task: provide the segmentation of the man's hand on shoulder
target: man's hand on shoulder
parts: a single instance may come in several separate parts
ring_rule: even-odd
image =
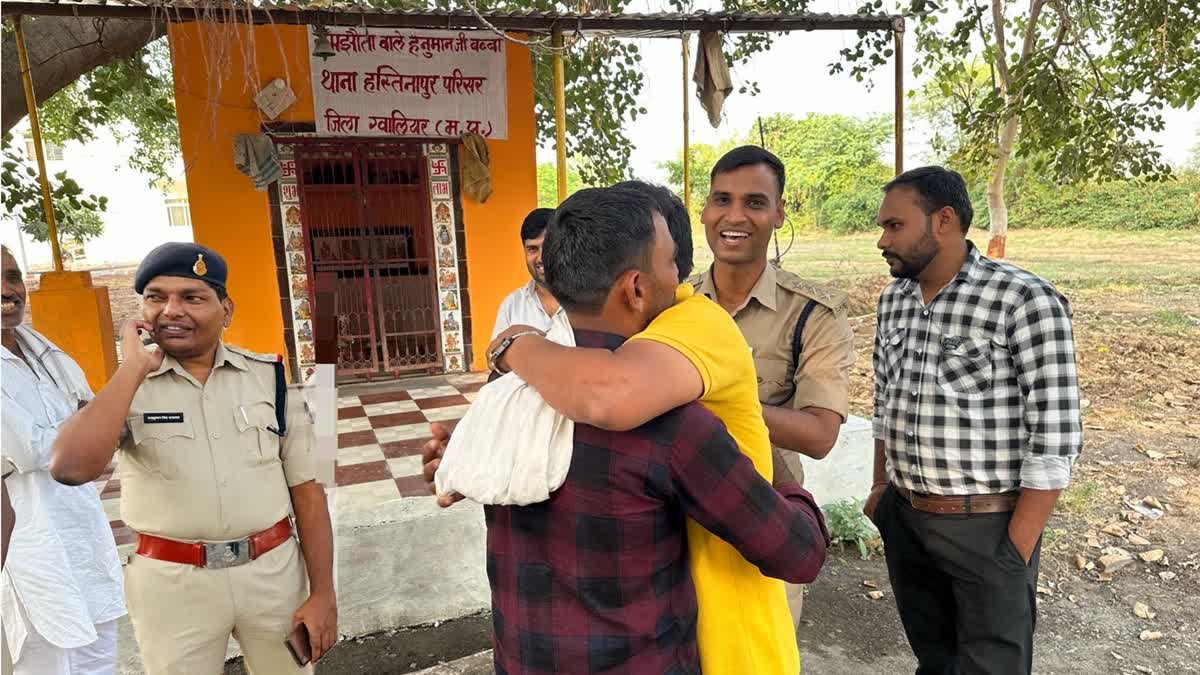
[[[487,349],[486,354],[489,361],[489,366],[493,369],[498,369],[504,372],[510,370],[504,358],[503,353],[495,363],[490,362],[492,353],[509,337],[524,333],[536,333],[544,336],[545,332],[531,326],[520,324],[515,324],[510,326],[501,332],[492,340]]]

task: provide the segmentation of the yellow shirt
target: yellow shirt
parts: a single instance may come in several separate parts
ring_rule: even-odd
[[[703,672],[716,674],[793,675],[800,670],[798,649],[783,582],[763,575],[756,566],[745,560],[731,545],[689,519],[687,523],[688,549],[699,609],[698,644]],[[647,339],[673,347],[691,361],[702,376],[703,392],[699,402],[723,421],[728,431],[764,478],[772,480],[771,446],[760,403],[753,354],[731,316],[711,299],[694,293],[692,286],[684,283],[676,289],[676,304],[663,312],[643,331],[630,339]]]

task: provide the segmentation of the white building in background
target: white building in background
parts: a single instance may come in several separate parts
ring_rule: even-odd
[[[167,185],[151,185],[147,176],[129,166],[128,159],[135,150],[132,143],[119,143],[109,135],[84,144],[71,142],[63,146],[46,145],[47,169],[52,181],[54,174],[66,170],[85,192],[108,198],[107,210],[100,215],[104,224],[104,233],[79,245],[64,243],[65,265],[67,269],[91,269],[135,265],[153,248],[168,241],[192,241],[192,231],[182,165],[175,166],[171,176],[178,178]],[[37,242],[18,228],[17,215],[0,210],[0,241],[9,247],[27,272],[40,272],[53,268],[49,242]],[[12,133],[17,142],[26,142],[27,156],[34,157],[27,125],[21,125]]]

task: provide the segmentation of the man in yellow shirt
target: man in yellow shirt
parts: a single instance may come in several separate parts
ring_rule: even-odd
[[[676,291],[676,304],[659,314],[643,332],[636,335],[615,351],[563,347],[533,334],[514,341],[493,367],[513,370],[535,388],[550,406],[573,420],[615,432],[629,430],[694,399],[716,415],[765,479],[772,479],[771,443],[759,399],[752,352],[730,314],[683,282]],[[688,544],[699,609],[698,642],[703,672],[766,675],[799,673],[799,655],[783,582],[766,577],[723,540],[689,520]],[[691,230],[687,212],[677,198],[664,188],[632,181],[621,185],[648,192],[655,200],[681,253],[675,260],[681,280],[691,273]],[[609,405],[632,391],[637,391],[637,406]],[[516,326],[497,336],[497,343],[509,335],[531,330]]]

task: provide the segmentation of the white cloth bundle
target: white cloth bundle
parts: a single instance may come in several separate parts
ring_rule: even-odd
[[[514,373],[510,373],[481,388],[477,397],[455,429],[435,477],[435,484],[438,494],[456,492],[473,501],[488,505],[524,505],[545,501],[565,480],[572,459],[574,423],[552,409],[534,389]],[[553,322],[546,338],[566,346],[575,346],[573,331],[561,312]]]

